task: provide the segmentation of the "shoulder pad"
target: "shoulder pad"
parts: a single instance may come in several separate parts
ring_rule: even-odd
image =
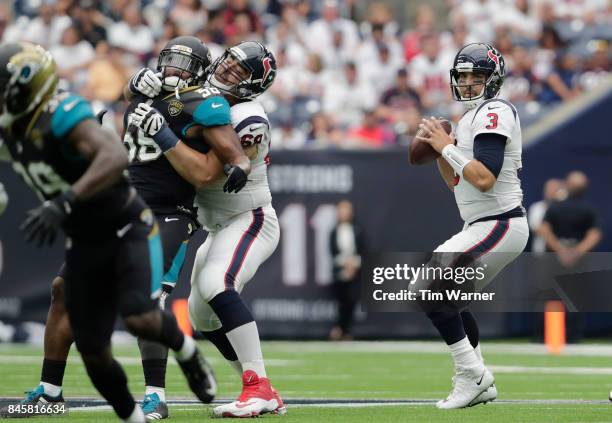
[[[77,125],[82,121],[88,119],[95,119],[95,115],[90,105],[83,97],[72,94],[68,94],[61,99],[56,105],[50,105],[55,108],[48,111],[52,113],[51,124],[51,130],[54,137],[61,138],[65,136]]]

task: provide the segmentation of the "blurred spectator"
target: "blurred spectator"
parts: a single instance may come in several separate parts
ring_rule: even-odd
[[[396,57],[392,57],[389,46],[386,43],[382,42],[376,45],[376,53],[367,61],[363,61],[360,70],[362,77],[366,79],[379,94],[387,90],[392,85],[398,70],[402,65],[401,59],[398,61]]]
[[[95,99],[109,103],[115,102],[121,99],[123,90],[129,79],[132,70],[124,66],[122,60],[122,53],[120,49],[110,47],[106,42],[100,42],[97,47],[95,58],[88,68],[88,79],[86,84],[81,91],[81,94],[90,101]]]
[[[323,147],[327,147],[338,146],[343,140],[343,133],[334,126],[331,120],[328,116],[321,112],[320,112],[313,115],[310,122],[310,129],[306,137],[306,143],[318,148]]]
[[[527,215],[529,226],[532,233],[532,245],[531,250],[536,253],[542,253],[546,251],[546,244],[544,238],[538,235],[537,232],[542,223],[549,206],[554,202],[564,200],[567,196],[567,192],[565,188],[563,180],[553,178],[546,181],[544,185],[543,195],[543,199],[534,203],[529,207]]]
[[[179,35],[192,35],[205,26],[208,18],[204,10],[200,8],[200,0],[176,0],[174,7],[170,10],[169,19],[175,23],[178,29]]]
[[[439,109],[450,102],[451,98],[451,93],[449,87],[449,71],[452,66],[453,59],[442,55],[439,41],[439,37],[435,32],[421,36],[421,53],[416,56],[409,65],[412,87],[419,93],[422,104],[428,110],[439,113]]]
[[[584,65],[584,70],[579,79],[579,86],[584,90],[592,90],[607,79],[609,77],[610,69],[610,59],[612,55],[610,51],[610,42],[603,40],[592,40],[587,45],[589,56]]]
[[[323,98],[323,110],[335,119],[336,123],[343,128],[351,127],[359,124],[362,116],[363,110],[372,110],[376,105],[378,100],[376,91],[368,82],[358,77],[355,63],[349,62],[344,67],[342,71],[334,71],[326,81]]]
[[[404,57],[406,62],[408,63],[421,52],[421,40],[423,35],[432,33],[434,31],[435,19],[435,13],[432,7],[427,4],[423,4],[418,7],[416,14],[414,29],[407,33],[404,37],[403,41]]]
[[[342,50],[341,55],[348,57],[348,55],[355,52],[358,46],[359,40],[359,36],[357,26],[353,21],[340,17],[338,9],[338,4],[337,0],[324,0],[321,18],[311,23],[308,32],[308,37],[306,41],[310,50],[317,53],[325,55],[330,51]]]
[[[74,17],[80,28],[83,38],[95,47],[98,43],[107,39],[107,32],[105,26],[105,18],[100,11],[95,8],[95,3],[91,0],[81,0],[73,13]]]
[[[75,84],[79,86],[86,81],[87,77],[85,70],[93,60],[95,55],[93,47],[88,41],[84,40],[82,34],[77,26],[70,26],[64,32],[59,44],[50,48],[51,53],[55,59],[57,71],[58,75],[62,78],[69,79]]]
[[[536,40],[541,28],[541,24],[532,9],[532,2],[529,0],[512,0],[505,3],[501,12],[496,14],[496,25],[507,29],[512,33],[514,37],[518,37],[531,40]]]
[[[392,145],[394,141],[394,135],[383,123],[380,117],[377,115],[376,110],[364,110],[361,124],[349,130],[346,136],[347,142],[352,143],[366,147],[379,147]]]
[[[250,5],[248,0],[229,0],[227,6],[220,12],[225,26],[225,36],[228,38],[234,37],[235,38],[245,33],[252,34],[263,34],[263,27],[259,17]],[[237,43],[243,40],[242,39],[237,41]]]
[[[538,234],[545,240],[548,251],[552,251],[556,253],[560,263],[565,267],[571,268],[587,253],[594,250],[601,239],[602,233],[599,227],[599,218],[597,213],[583,198],[588,186],[588,179],[584,173],[577,171],[572,171],[567,177],[565,182],[568,195],[567,199],[550,204],[547,210],[542,223],[538,230]]]
[[[142,21],[138,5],[137,3],[130,3],[123,11],[122,16],[122,20],[112,25],[109,30],[109,42],[112,46],[121,48],[136,55],[143,56],[152,52],[154,45],[154,38],[151,29]]]
[[[397,73],[394,86],[385,91],[380,100],[379,115],[385,119],[394,126],[397,133],[415,133],[421,118],[419,110],[421,110],[421,104],[419,94],[409,85],[409,77],[406,69],[402,68]]]
[[[534,99],[534,95],[538,81],[532,71],[533,59],[531,58],[527,49],[521,46],[515,46],[510,57],[511,63],[499,96],[512,102],[525,103]]]
[[[534,53],[534,65],[533,70],[534,74],[538,79],[543,80],[549,75],[552,70],[557,52],[564,47],[564,44],[560,37],[558,32],[551,26],[545,26],[542,31],[539,41],[539,46]]]
[[[11,36],[10,39],[4,39],[5,42],[16,41],[17,39],[42,45],[44,47],[49,47],[59,43],[61,36],[65,29],[71,25],[71,19],[65,15],[61,16],[57,14],[56,6],[57,4],[56,0],[43,0],[38,9],[38,16],[32,19],[22,17],[15,23],[16,27],[9,31]]]
[[[357,303],[359,292],[359,277],[361,266],[361,255],[364,251],[363,236],[360,226],[355,223],[352,203],[346,199],[337,203],[337,225],[330,234],[330,247],[333,263],[333,292],[338,305],[338,319],[336,325],[330,330],[330,340],[352,340],[352,329],[355,307]]]
[[[578,68],[579,64],[577,56],[569,51],[559,52],[552,71],[545,79],[541,91],[538,96],[538,101],[545,104],[555,103],[564,100],[568,100],[579,95],[581,91],[578,82]]]

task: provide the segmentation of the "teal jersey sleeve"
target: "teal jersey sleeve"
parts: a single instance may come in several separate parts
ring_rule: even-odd
[[[204,126],[216,126],[231,124],[230,107],[226,99],[220,96],[215,96],[206,99],[198,105],[193,115],[194,124]]]
[[[95,116],[91,107],[87,101],[82,97],[77,95],[70,95],[59,103],[51,119],[51,128],[53,136],[57,138],[63,138],[78,124],[82,121],[88,119],[95,119]]]

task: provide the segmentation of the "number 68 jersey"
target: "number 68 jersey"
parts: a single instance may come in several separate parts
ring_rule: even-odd
[[[474,138],[480,134],[491,133],[503,135],[507,139],[504,154],[503,166],[493,187],[484,193],[480,191],[461,176],[455,176],[454,194],[462,219],[469,223],[483,217],[498,215],[511,210],[521,205],[523,196],[520,182],[519,173],[522,166],[522,146],[521,127],[519,117],[513,105],[506,101],[494,98],[484,102],[479,106],[467,112],[460,120],[455,131],[457,147],[470,159],[474,157]]]
[[[245,187],[237,193],[224,193],[223,188],[225,177],[196,192],[196,205],[198,209],[198,219],[204,228],[211,231],[223,228],[230,219],[236,215],[270,205],[272,198],[268,183],[267,168],[269,161],[269,150],[271,140],[269,122],[266,114],[261,104],[254,101],[247,101],[231,106],[231,123],[238,136],[245,153],[251,160],[252,169]]]

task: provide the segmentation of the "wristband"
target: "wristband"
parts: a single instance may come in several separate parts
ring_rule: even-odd
[[[170,128],[167,124],[164,124],[161,130],[159,131],[152,137],[157,145],[159,146],[164,153],[169,150],[175,147],[179,140],[179,139]]]
[[[55,199],[63,209],[66,214],[67,215],[71,214],[74,204],[77,200],[76,193],[71,188],[65,191],[58,195]]]
[[[452,144],[449,144],[443,148],[441,153],[443,158],[444,158],[458,175],[462,175],[463,169],[471,160],[462,153],[459,148]]]

